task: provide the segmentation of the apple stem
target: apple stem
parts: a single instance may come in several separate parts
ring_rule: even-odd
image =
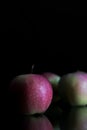
[[[34,69],[35,65],[33,64],[31,68],[31,75],[34,71]]]

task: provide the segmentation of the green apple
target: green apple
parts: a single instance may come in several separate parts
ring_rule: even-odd
[[[50,72],[45,72],[44,71],[43,76],[46,77],[51,84],[53,88],[53,102],[56,102],[60,99],[58,93],[58,84],[60,80],[60,76],[54,73]]]

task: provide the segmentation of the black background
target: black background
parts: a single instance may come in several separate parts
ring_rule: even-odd
[[[5,79],[6,80],[10,81],[14,76],[24,73],[30,73],[31,67],[32,64],[36,64],[35,65],[34,73],[39,73],[45,71],[52,71],[59,74],[66,73],[62,71],[67,71],[71,67],[67,66],[69,62],[67,62],[69,59],[72,60],[72,57],[68,59],[68,56],[67,58],[69,51],[66,55],[67,50],[69,50],[68,47],[66,51],[65,47],[67,47],[67,43],[71,44],[72,40],[72,33],[71,35],[72,29],[72,22],[71,24],[72,18],[72,8],[64,7],[55,7],[51,2],[50,6],[49,4],[45,5],[45,3],[41,2],[39,7],[38,3],[29,3],[25,5],[19,6],[20,5],[10,6],[4,6],[1,10],[1,57],[1,61],[2,69],[1,70]],[[37,7],[35,6],[38,5]],[[63,64],[65,63],[66,65]]]
[[[1,20],[0,29],[1,33],[0,37],[1,61],[1,75],[3,83],[6,87],[4,88],[6,89],[12,79],[17,75],[26,73],[30,73],[32,64],[35,64],[34,72],[32,73],[41,73],[45,71],[50,71],[58,74],[62,76],[63,74],[74,71],[78,70],[87,71],[87,65],[86,56],[87,54],[86,47],[84,47],[83,43],[86,43],[86,33],[85,19],[81,17],[78,17],[83,11],[77,9],[73,9],[70,3],[55,3],[47,2],[43,1],[45,2],[40,2],[20,3],[6,3],[2,6],[0,14],[1,14]],[[80,22],[82,18],[83,22]],[[12,6],[9,5],[12,4]],[[74,16],[77,15],[77,17]]]
[[[86,51],[83,49],[86,49],[82,43],[86,43],[86,31],[85,20],[83,17],[83,22],[81,22],[81,17],[77,17],[80,16],[74,17],[74,12],[78,12],[75,10],[70,6],[68,8],[67,3],[60,4],[60,6],[55,5],[58,3],[50,3],[45,4],[45,2],[41,2],[39,6],[38,2],[33,2],[35,3],[31,3],[24,5],[16,5],[12,7],[8,6],[3,8],[1,11],[1,62],[3,73],[5,77],[5,79],[11,80],[14,76],[25,73],[30,73],[31,68],[32,64],[35,64],[34,73],[40,73],[44,71],[51,71],[60,75],[62,75],[69,72],[78,70],[82,70],[86,71],[86,64],[87,66],[86,59]]]

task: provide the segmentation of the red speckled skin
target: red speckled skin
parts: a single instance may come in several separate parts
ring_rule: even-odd
[[[29,119],[25,119],[24,124],[24,129],[27,130],[53,130],[53,127],[51,123],[46,116],[42,116],[40,117],[30,117]]]
[[[11,85],[11,87],[13,91],[13,92],[17,93],[18,97],[18,99],[21,105],[20,104],[21,108],[21,111],[26,114],[29,114],[42,113],[46,111],[50,105],[52,100],[53,94],[52,86],[51,85],[46,78],[40,75],[32,74],[27,74],[25,75],[21,75],[16,77],[13,81]]]

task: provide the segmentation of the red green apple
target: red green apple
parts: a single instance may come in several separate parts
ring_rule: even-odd
[[[11,88],[11,92],[13,92],[16,98],[17,104],[19,104],[20,110],[22,113],[26,114],[30,114],[43,113],[48,109],[50,105],[52,100],[53,94],[52,86],[51,85],[46,78],[38,74],[23,74],[25,75],[20,75],[16,77],[12,80],[10,90]]]
[[[66,74],[63,76],[62,77],[59,83],[59,95],[65,100],[72,106],[83,106],[87,104],[87,73],[85,72],[80,71],[76,71],[76,72]]]

